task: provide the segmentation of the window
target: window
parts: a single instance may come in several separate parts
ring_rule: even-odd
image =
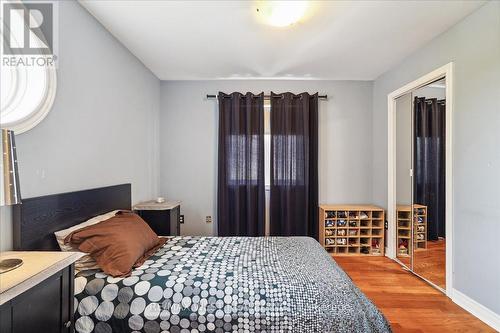
[[[258,167],[259,135],[256,134],[249,137],[246,135],[230,135],[227,139],[226,146],[227,144],[228,158],[227,162],[228,180],[230,185],[245,185],[249,184],[258,185]],[[242,164],[250,167],[248,168],[241,168]],[[245,163],[248,157],[250,164]],[[246,141],[250,139],[250,143]]]
[[[284,162],[284,168],[278,169],[274,169],[273,180],[274,185],[281,186],[291,186],[304,185],[305,172],[304,168],[306,164],[304,160],[305,153],[304,152],[304,137],[297,135],[273,135],[273,142],[276,147],[286,147],[286,151],[276,150],[274,153],[275,160]]]
[[[56,90],[56,70],[54,66],[26,66],[22,65],[14,66],[6,66],[2,65],[1,70],[0,97],[1,95],[0,108],[0,127],[12,130],[17,134],[22,133],[32,128],[44,119],[50,110],[53,104]]]
[[[0,117],[1,127],[13,130],[17,134],[22,133],[32,128],[45,118],[52,106],[54,100],[56,87],[55,69],[40,67],[10,67],[2,66],[1,73],[1,110]]]
[[[289,151],[285,153],[285,156],[291,156],[291,159],[286,159],[280,155],[284,153],[284,152],[275,151],[275,157],[279,160],[287,160],[289,173],[285,174],[281,174],[275,170],[274,177],[274,185],[304,185],[305,170],[303,169],[304,165],[304,161],[299,161],[297,156],[304,156],[303,150],[304,148],[304,137],[297,135],[274,135],[272,139],[277,147],[288,147]],[[270,191],[271,181],[271,172],[270,168],[271,162],[271,139],[270,116],[271,108],[270,99],[266,99],[264,102],[264,147],[265,161],[265,185],[266,191]]]
[[[252,135],[250,139],[250,143],[247,142],[247,135],[232,135],[227,138],[226,144],[229,158],[227,162],[229,184],[234,185],[242,185],[250,183],[257,185],[258,183],[258,162],[259,158],[257,156],[258,153],[259,135]],[[264,159],[265,187],[266,191],[270,191],[270,144],[271,140],[270,129],[270,109],[271,107],[269,99],[264,99]],[[242,165],[246,165],[245,160],[247,158],[251,160],[250,169],[242,170],[236,166]],[[250,156],[247,156],[249,152],[246,150],[250,147]]]

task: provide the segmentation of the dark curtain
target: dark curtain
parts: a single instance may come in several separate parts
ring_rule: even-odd
[[[415,97],[414,104],[414,129],[415,133],[414,152],[414,203],[419,204],[426,205],[428,210],[427,222],[428,226],[428,240],[436,240],[440,237],[445,237],[445,127],[445,100],[429,99],[422,97]]]
[[[265,220],[264,161],[264,97],[263,93],[256,95],[249,93],[245,95],[236,92],[229,95],[219,92],[218,96],[219,112],[218,171],[218,193],[217,197],[218,211],[218,236],[264,236]]]
[[[318,94],[311,95],[304,93],[297,95],[288,92],[281,94],[271,93],[271,148],[270,234],[274,236],[310,236],[317,239],[318,235]]]

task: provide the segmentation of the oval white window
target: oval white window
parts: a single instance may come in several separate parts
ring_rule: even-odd
[[[16,66],[1,66],[1,88],[0,95],[1,99],[0,120],[1,128],[13,130],[15,134],[20,134],[31,129],[43,120],[47,115],[53,104],[55,96],[57,83],[56,74],[56,67],[48,65],[25,66],[21,64]],[[4,25],[2,29],[7,29]]]

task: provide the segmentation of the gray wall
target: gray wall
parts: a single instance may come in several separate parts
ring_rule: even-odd
[[[243,92],[250,91],[256,93],[263,91],[318,92],[329,96],[328,101],[319,101],[319,198],[321,203],[371,203],[372,165],[372,155],[370,142],[372,138],[372,83],[364,81],[319,81],[241,80],[237,81],[225,80],[223,81],[162,81],[161,90],[161,193],[168,198],[182,200],[182,209],[186,221],[180,230],[184,234],[195,234],[212,235],[216,224],[205,224],[205,215],[215,215],[216,209],[217,129],[217,100],[206,100],[206,94],[215,94],[219,91],[229,92],[238,91]]]
[[[59,5],[59,51],[58,88],[55,103],[47,118],[33,129],[16,137],[20,167],[20,177],[22,197],[29,197],[128,182],[132,183],[134,202],[156,196],[158,180],[158,128],[160,92],[160,81],[127,50],[84,9],[76,1],[61,1]],[[1,207],[1,250],[10,249],[12,245],[10,207]]]
[[[387,94],[453,60],[454,66],[453,163],[453,173],[454,277],[453,282],[455,288],[500,315],[500,260],[498,260],[498,236],[500,232],[500,72],[500,1],[491,1],[409,57],[395,68],[379,77],[374,83],[373,146],[373,198],[375,202],[386,207],[387,193]]]

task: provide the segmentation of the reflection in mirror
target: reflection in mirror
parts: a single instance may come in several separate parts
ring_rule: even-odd
[[[412,94],[409,93],[396,99],[396,195],[396,201],[397,205],[396,218],[396,234],[397,238],[396,243],[397,248],[396,252],[398,260],[409,269],[411,269],[411,253],[412,249],[411,238],[412,237],[411,226],[412,181],[410,171],[412,164]]]
[[[446,282],[445,213],[445,168],[446,106],[445,95],[446,89],[445,80],[441,79],[428,85],[413,91],[413,130],[414,134],[413,147],[414,170],[413,187],[414,219],[414,238],[413,271],[417,274],[443,289],[446,289]]]

